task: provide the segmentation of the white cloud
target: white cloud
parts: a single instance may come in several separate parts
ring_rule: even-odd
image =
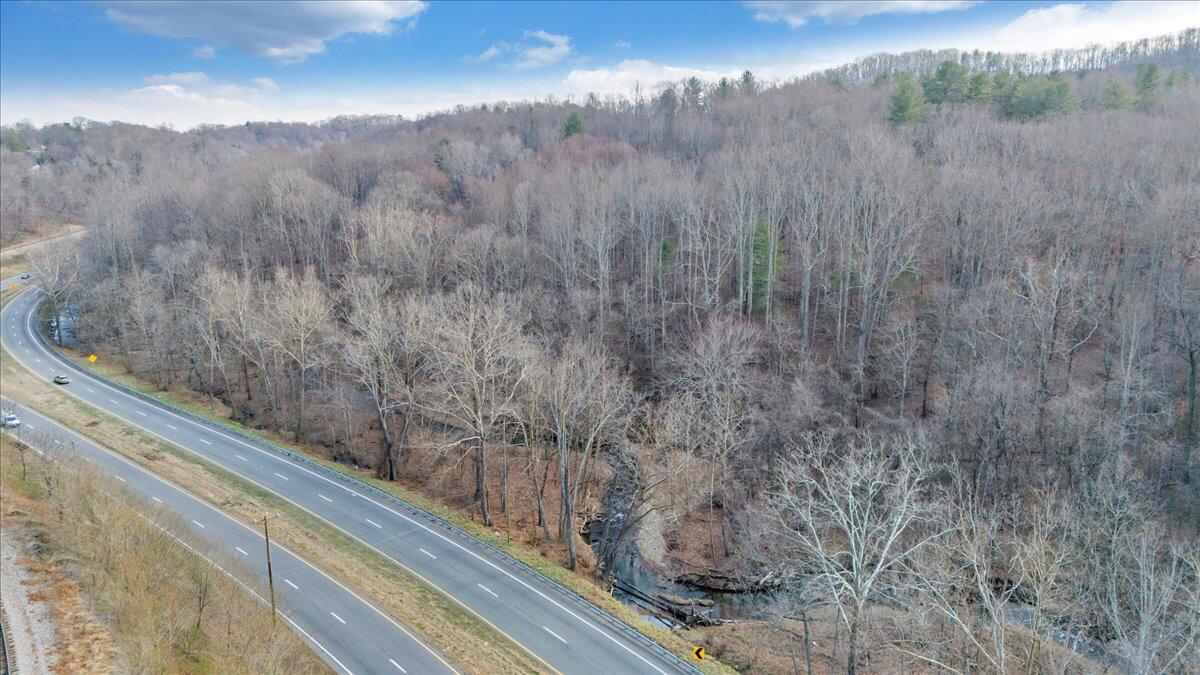
[[[191,52],[194,58],[206,60],[214,58],[216,55],[216,49],[211,45],[205,44]]]
[[[529,70],[544,67],[562,61],[574,52],[570,44],[571,36],[554,34],[543,30],[524,31],[525,40],[535,40],[535,43],[512,43],[501,41],[494,43],[479,55],[470,55],[463,57],[464,62],[481,63],[495,60],[504,55],[512,54],[513,58],[509,65],[518,70]]]
[[[148,76],[142,79],[144,83],[150,85],[172,84],[181,85],[198,85],[207,83],[211,80],[205,72],[190,71],[188,72],[181,72],[164,75],[158,74]]]
[[[492,60],[512,50],[513,46],[505,42],[497,42],[488,47],[485,51],[477,55],[464,57],[464,61],[475,63],[479,63]]]
[[[629,49],[632,47],[631,43],[627,41],[622,39],[617,39],[612,45],[613,48],[620,49]]]
[[[291,1],[287,2],[212,2],[192,0],[176,2],[115,0],[105,3],[107,18],[132,30],[170,38],[202,39],[208,44],[193,53],[199,57],[215,51],[213,44],[228,45],[251,55],[268,58],[284,63],[297,63],[325,51],[325,42],[349,33],[390,34],[399,22],[413,18],[425,9],[426,3],[416,0],[363,0],[356,2]]]
[[[570,44],[570,36],[553,34],[543,30],[536,31],[526,31],[525,35],[526,39],[534,39],[544,43],[539,46],[525,46],[519,52],[519,57],[513,65],[519,70],[538,68],[553,64],[561,61],[569,56],[573,50]]]
[[[1087,5],[1080,3],[1068,3],[1029,10],[986,39],[986,48],[999,51],[1016,52],[1039,52],[1052,49],[1085,47],[1090,44],[1109,44],[1177,32],[1200,24],[1200,4],[1193,1],[1185,2],[1118,1],[1105,5]]]
[[[270,77],[256,77],[251,79],[252,81],[258,89],[267,92],[278,92],[280,88]]]
[[[760,0],[744,2],[748,7],[755,10],[754,19],[769,23],[782,22],[793,28],[803,27],[811,18],[818,18],[827,23],[854,23],[867,16],[892,13],[907,14],[932,13],[964,9],[978,3],[978,0],[816,0],[809,1],[792,0]]]
[[[675,82],[693,77],[709,82],[718,80],[722,77],[734,77],[740,73],[735,69],[726,71],[666,65],[640,59],[626,59],[614,66],[591,69],[574,69],[567,76],[564,83],[565,94],[582,97],[592,92],[599,96],[632,96],[639,90],[643,93],[651,92],[664,83]]]

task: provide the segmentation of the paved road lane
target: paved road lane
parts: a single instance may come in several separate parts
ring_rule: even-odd
[[[475,539],[406,504],[326,468],[224,426],[202,420],[104,381],[53,352],[33,328],[38,296],[32,288],[14,298],[0,317],[2,342],[25,366],[47,381],[59,372],[71,373],[72,383],[62,388],[85,401],[255,483],[306,510],[439,589],[555,670],[565,673],[696,673],[695,669],[570,592]]]
[[[284,547],[272,543],[272,562],[280,614],[315,647],[315,651],[336,671],[346,673],[453,673],[453,669],[436,654],[375,606]],[[132,462],[24,406],[2,398],[3,410],[15,412],[22,421],[20,428],[6,430],[40,452],[62,460],[74,454],[119,481],[123,487],[144,498],[147,506],[142,515],[157,525],[165,512],[173,512],[190,532],[186,539],[202,538],[219,554],[209,561],[225,570],[264,602],[266,583],[265,544],[262,533]],[[160,525],[183,545],[204,556],[177,534]],[[253,584],[245,584],[240,573],[249,573]]]

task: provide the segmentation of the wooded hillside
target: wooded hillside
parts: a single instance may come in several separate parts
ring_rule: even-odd
[[[1176,60],[1129,69],[1031,75],[987,72],[953,61],[923,75],[873,78],[873,85],[818,80],[764,87],[749,72],[739,81],[680,83],[644,100],[524,103],[465,108],[421,119],[341,118],[317,125],[269,123],[188,131],[93,123],[2,129],[5,229],[38,217],[74,220],[92,228],[77,257],[53,246],[32,261],[54,308],[73,316],[76,339],[164,387],[217,396],[247,425],[274,429],[390,479],[416,482],[453,504],[472,504],[481,522],[520,530],[576,565],[584,526],[618,508],[626,516],[599,549],[603,574],[617,545],[636,545],[666,574],[715,572],[749,582],[766,579],[791,595],[782,622],[823,615],[842,637],[819,648],[850,671],[883,655],[965,671],[1081,668],[1110,659],[1131,672],[1180,672],[1197,668],[1200,419],[1200,78]],[[1101,644],[1101,658],[1056,648],[1059,632]]]

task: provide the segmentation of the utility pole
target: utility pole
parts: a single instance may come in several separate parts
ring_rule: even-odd
[[[277,614],[275,593],[273,583],[273,575],[271,559],[271,553],[268,523],[269,519],[274,516],[268,515],[264,515],[262,521],[266,546],[266,557],[271,606],[273,623],[277,623]]]

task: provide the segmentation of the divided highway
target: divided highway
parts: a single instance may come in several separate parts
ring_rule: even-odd
[[[280,615],[316,647],[316,651],[335,671],[347,673],[450,673],[457,672],[437,654],[378,609],[284,547],[272,543],[272,564]],[[265,542],[262,533],[134,463],[26,407],[3,398],[3,409],[17,413],[23,425],[8,431],[38,452],[60,459],[74,453],[160,509],[172,511],[200,537],[257,575],[266,586]],[[156,523],[154,508],[141,515]],[[266,597],[251,588],[246,589],[266,603]],[[188,546],[166,527],[159,525],[165,532]],[[220,568],[221,560],[209,560]]]
[[[232,429],[180,411],[91,374],[50,349],[34,326],[40,295],[35,289],[28,289],[12,299],[0,317],[0,336],[6,349],[29,370],[48,381],[59,373],[68,373],[73,380],[62,388],[84,401],[250,481],[309,512],[447,594],[474,615],[514,641],[552,669],[564,673],[696,673],[692,667],[581,598],[485,544],[414,507],[320,465]]]

